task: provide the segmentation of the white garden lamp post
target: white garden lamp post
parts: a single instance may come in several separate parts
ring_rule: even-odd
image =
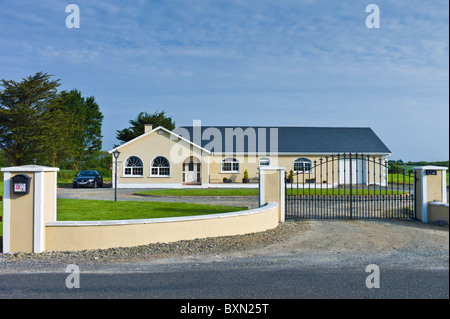
[[[114,189],[115,190],[114,197],[114,201],[117,201],[117,160],[120,154],[121,153],[117,150],[113,151],[112,153],[115,160],[115,170],[114,175],[115,173],[114,184],[115,182]]]

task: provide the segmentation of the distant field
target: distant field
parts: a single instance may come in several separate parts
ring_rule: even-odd
[[[388,177],[388,183],[392,183],[397,184],[397,183],[401,184],[405,183],[406,184],[411,184],[412,186],[414,179],[413,174],[409,175],[410,174],[405,175],[401,174],[389,174]],[[447,170],[446,183],[447,181],[447,186],[449,186],[449,173]]]
[[[414,179],[414,175],[412,173],[410,174],[405,175],[401,174],[389,174],[388,177],[388,183],[392,183],[397,184],[397,183],[401,184],[405,183],[406,184],[413,184]]]
[[[403,165],[399,163],[397,163],[398,167],[403,169],[405,170],[405,174],[408,175],[411,170],[415,167],[431,165],[432,166],[436,166],[449,167],[449,162],[447,161],[442,161],[438,162],[417,162]],[[397,183],[397,182],[401,183],[405,182],[406,183],[410,182],[412,185],[412,177],[410,180],[407,176],[404,182],[403,180],[403,176],[402,174],[398,174],[398,182],[397,179],[397,174],[389,174],[389,182],[392,182]],[[449,172],[447,169],[447,186],[449,186]],[[411,173],[412,176],[412,171]]]

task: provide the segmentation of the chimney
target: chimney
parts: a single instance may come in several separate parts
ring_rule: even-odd
[[[152,130],[152,124],[144,124],[144,133],[146,133]]]

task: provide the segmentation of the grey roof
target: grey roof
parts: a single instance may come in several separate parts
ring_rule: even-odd
[[[390,154],[391,152],[386,146],[370,128],[348,127],[271,127],[205,126],[198,127],[184,126],[174,130],[175,133],[206,149],[215,153],[244,153],[277,151],[279,153],[301,154],[316,153],[340,154],[344,153]]]

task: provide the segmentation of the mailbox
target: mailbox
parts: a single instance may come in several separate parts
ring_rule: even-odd
[[[27,194],[29,193],[30,185],[30,181],[31,177],[22,174],[20,175],[16,175],[12,177],[12,181],[13,193],[16,194]]]

